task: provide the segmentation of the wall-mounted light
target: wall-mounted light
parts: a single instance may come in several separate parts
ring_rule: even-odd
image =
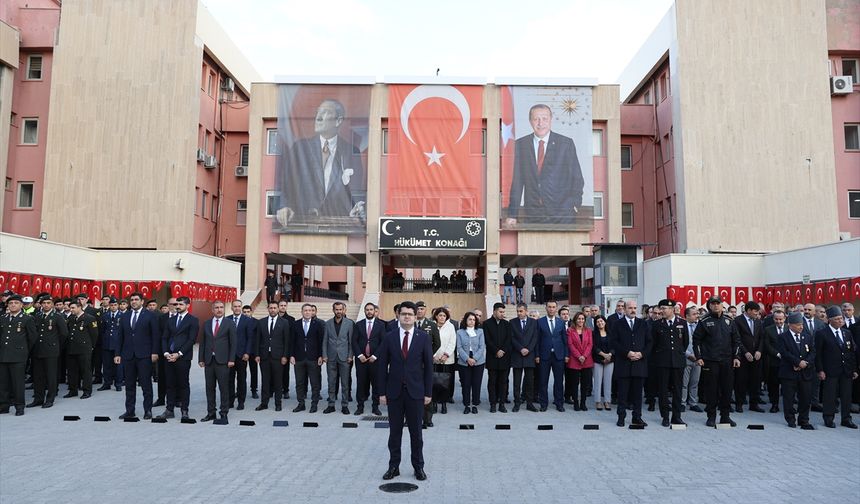
[[[48,238],[47,232],[42,231],[39,235],[39,239],[43,240],[47,240]]]

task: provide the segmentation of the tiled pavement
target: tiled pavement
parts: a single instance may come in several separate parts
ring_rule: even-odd
[[[616,428],[614,413],[594,411],[490,414],[484,404],[478,415],[463,415],[461,406],[434,417],[435,427],[425,431],[426,482],[416,482],[409,466],[408,434],[404,436],[402,476],[394,480],[417,483],[420,489],[409,494],[385,494],[378,489],[387,464],[387,429],[375,429],[372,421],[360,421],[357,429],[342,428],[342,423],[358,421],[354,415],[291,413],[295,399],[285,401],[285,412],[252,411],[259,401],[249,400],[244,411],[231,411],[229,425],[185,425],[174,419],[165,424],[119,422],[116,417],[123,412],[124,392],[104,391],[87,400],[59,399],[53,409],[29,409],[24,417],[0,416],[0,503],[180,502],[302,502],[306,503],[397,502],[544,503],[617,502],[668,503],[819,502],[823,503],[860,502],[860,431],[823,428],[820,414],[812,413],[818,430],[810,432],[786,428],[781,414],[746,413],[734,415],[739,427],[729,430],[706,429],[703,414],[685,413],[688,431],[673,431],[660,427],[657,412],[644,415],[650,425],[642,432]],[[199,420],[205,413],[202,370],[193,367],[191,415]],[[63,415],[80,415],[80,422],[63,422]],[[93,422],[94,415],[111,416],[109,423]],[[289,427],[272,427],[275,419],[289,420]],[[751,422],[765,425],[764,431],[746,429]],[[584,423],[597,423],[600,430],[583,430]],[[239,420],[255,420],[256,427],[240,426]],[[538,424],[553,424],[552,431],[538,431]],[[320,423],[318,428],[301,427],[306,420]],[[474,430],[459,430],[460,423],[474,424]],[[495,430],[500,423],[511,424],[511,430]]]

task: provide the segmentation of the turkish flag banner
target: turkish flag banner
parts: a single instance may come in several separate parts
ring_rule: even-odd
[[[8,285],[7,289],[18,294],[17,290],[19,286],[19,274],[13,273],[9,275]]]
[[[733,305],[732,298],[732,287],[718,287],[718,295],[722,298],[723,302],[728,303],[726,304]]]
[[[833,303],[837,301],[838,295],[838,283],[835,281],[829,281],[825,283],[826,287],[825,288],[825,292],[826,302]]]
[[[99,300],[102,296],[102,286],[100,281],[93,281],[90,291],[90,296],[93,301]]]
[[[440,217],[479,217],[484,215],[485,170],[484,165],[482,120],[483,86],[422,85],[389,85],[387,179],[384,215]]]
[[[765,304],[765,303],[769,304],[766,299],[766,288],[762,287],[752,287],[752,300],[756,302],[761,304]]]
[[[150,282],[138,282],[138,289],[144,298],[148,300],[152,298],[152,287]]]
[[[71,297],[72,293],[71,294],[72,288],[72,283],[70,279],[63,279],[62,286],[62,293],[63,297]]]
[[[814,293],[813,302],[817,304],[821,304],[825,302],[826,294],[826,283],[822,282],[819,282],[814,285]]]
[[[31,277],[28,275],[23,275],[19,277],[19,287],[17,293],[23,296],[27,296],[31,294]]]
[[[813,302],[814,296],[814,286],[811,284],[805,284],[802,288],[802,302],[807,303]]]
[[[72,281],[72,295],[75,296],[81,292],[81,281],[76,279]]]
[[[802,286],[798,284],[790,286],[791,290],[791,299],[794,304],[801,304],[803,296],[802,295]]]
[[[710,297],[715,295],[715,287],[709,287],[701,286],[700,304],[705,305]]]
[[[120,297],[120,281],[108,281],[106,284],[107,294],[116,297]]]
[[[851,293],[852,291],[851,298],[854,300],[860,300],[860,277],[854,277],[851,281]]]
[[[735,287],[735,303],[740,304],[745,303],[749,301],[749,287]]]
[[[5,291],[6,289],[7,284],[9,275],[9,273],[5,272],[0,272],[0,292]]]
[[[34,276],[32,280],[32,288],[34,293],[41,293],[44,285],[44,278],[41,276]]]
[[[62,285],[63,283],[61,279],[58,278],[53,280],[52,285],[52,296],[55,297],[61,297],[62,295]]]
[[[774,287],[776,288],[772,288],[768,289],[773,293],[773,302],[786,303],[787,303],[787,299],[786,301],[783,300],[783,296],[784,290],[780,287]]]
[[[843,279],[838,281],[838,288],[837,299],[836,301],[840,303],[850,301],[851,291],[851,281],[847,279]]]
[[[671,285],[667,287],[667,292],[666,297],[671,300],[676,301],[674,302],[683,304],[683,296],[681,292],[681,286]]]
[[[691,303],[696,304],[697,302],[698,290],[698,286],[694,285],[686,285],[682,287],[683,299],[686,306]]]
[[[136,284],[133,282],[122,282],[122,294],[124,298],[128,298],[135,292],[136,288]]]
[[[89,300],[90,288],[90,282],[85,280],[81,280],[80,283],[80,293],[86,295]]]

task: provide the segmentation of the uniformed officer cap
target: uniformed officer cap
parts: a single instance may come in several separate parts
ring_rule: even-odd
[[[839,306],[834,305],[830,307],[826,310],[826,314],[828,318],[834,318],[840,316],[842,316],[842,312]]]
[[[23,302],[21,296],[17,294],[11,294],[7,300],[8,301],[16,301]]]
[[[75,296],[75,299],[87,299],[88,297],[88,295],[83,293],[80,293]]]
[[[709,298],[707,302],[708,305],[716,303],[718,304],[722,304],[722,300],[720,296],[718,296],[714,295]]]
[[[670,299],[664,299],[660,300],[657,306],[660,307],[674,307],[676,304],[676,302]]]
[[[117,303],[117,299],[113,296],[110,296],[109,298],[109,302],[110,304]]]
[[[14,294],[14,292],[10,290],[5,290],[2,294],[2,296],[10,296]]]
[[[803,314],[800,312],[792,312],[788,317],[788,323],[791,324],[798,324],[803,323]]]
[[[426,307],[426,305],[424,301],[417,301],[416,303],[416,307]]]
[[[33,302],[33,298],[29,296],[27,296],[22,299],[22,302],[27,303],[31,303]]]

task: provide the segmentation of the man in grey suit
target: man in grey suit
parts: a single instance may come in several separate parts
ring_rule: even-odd
[[[531,411],[538,411],[534,405],[535,397],[535,370],[536,366],[535,359],[537,343],[537,322],[533,319],[528,317],[528,306],[524,303],[517,303],[517,318],[511,320],[512,340],[511,365],[513,369],[514,385],[514,403],[513,412],[519,412],[522,401],[526,401],[526,410]]]
[[[354,322],[345,316],[345,304],[338,301],[332,305],[334,317],[325,322],[325,337],[322,348],[323,361],[326,365],[328,382],[328,407],[322,412],[326,414],[334,412],[337,394],[338,382],[341,386],[341,410],[344,415],[349,415],[348,403],[350,388],[349,384],[353,358],[350,346],[354,326]]]
[[[236,327],[231,319],[224,317],[224,302],[215,300],[212,304],[213,318],[203,323],[203,335],[199,348],[199,367],[204,368],[205,374],[207,405],[207,415],[200,421],[205,422],[214,420],[216,407],[215,398],[215,387],[217,382],[220,395],[220,418],[223,423],[227,423],[227,415],[229,408],[229,376],[230,370],[233,366],[236,353]]]

